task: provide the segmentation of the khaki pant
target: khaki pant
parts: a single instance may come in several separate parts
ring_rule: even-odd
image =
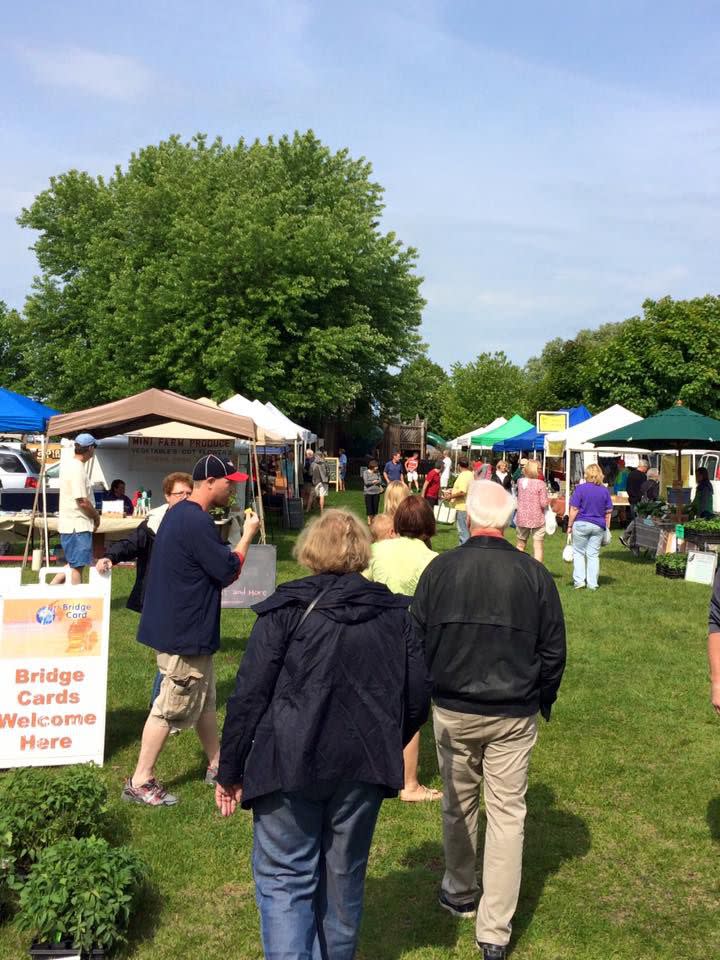
[[[459,904],[476,901],[479,893],[476,865],[480,785],[483,781],[487,824],[485,838],[482,887],[476,922],[476,937],[480,941],[505,946],[510,940],[512,918],[516,909],[520,888],[528,774],[530,755],[537,738],[537,717],[492,717],[451,711],[435,706],[434,727],[440,772],[444,783],[442,806],[444,849],[446,868],[441,888],[449,899]]]

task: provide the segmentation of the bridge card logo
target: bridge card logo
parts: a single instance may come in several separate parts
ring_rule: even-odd
[[[39,608],[36,614],[36,620],[40,625],[47,626],[52,624],[56,618],[56,612],[54,607],[45,605]]]

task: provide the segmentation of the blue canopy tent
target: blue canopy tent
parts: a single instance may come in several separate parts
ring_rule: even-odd
[[[545,443],[545,434],[540,434],[533,428],[530,430],[493,445],[493,452],[543,451]],[[591,418],[593,414],[583,405],[571,408],[563,408],[564,412],[568,412],[568,427],[574,426]]]
[[[57,411],[29,398],[0,387],[0,432],[14,434],[45,433],[49,418],[57,413]]]

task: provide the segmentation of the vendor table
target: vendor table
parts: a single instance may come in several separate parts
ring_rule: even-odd
[[[108,536],[108,539],[117,539],[138,527],[147,518],[138,516],[126,517],[113,517],[103,516],[94,536]],[[31,516],[27,513],[0,513],[0,532],[13,532],[25,536],[31,524]],[[47,521],[48,531],[52,534],[58,534],[58,517],[48,516]],[[41,530],[45,524],[42,516],[36,516],[31,525],[37,530]]]

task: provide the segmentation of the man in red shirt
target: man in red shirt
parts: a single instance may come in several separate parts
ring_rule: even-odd
[[[429,502],[430,506],[434,508],[438,503],[441,486],[441,472],[444,466],[444,462],[440,458],[427,473],[421,494]]]

